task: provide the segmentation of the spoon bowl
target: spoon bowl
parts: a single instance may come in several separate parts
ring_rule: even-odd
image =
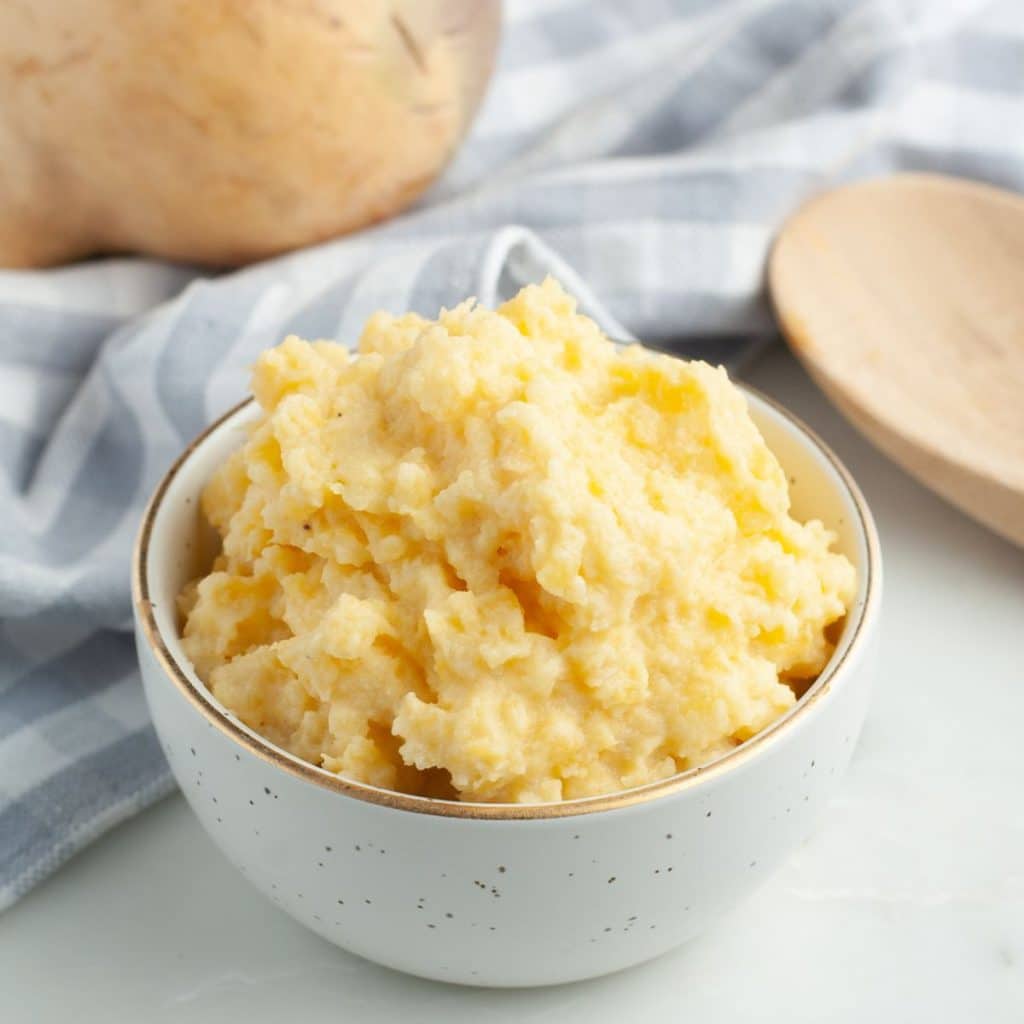
[[[1024,546],[1024,197],[978,183],[934,175],[903,174],[842,187],[811,200],[785,224],[774,245],[769,264],[769,284],[779,323],[792,349],[827,395],[864,435],[920,481],[1009,540]]]

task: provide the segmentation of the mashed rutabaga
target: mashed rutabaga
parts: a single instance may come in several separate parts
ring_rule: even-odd
[[[550,279],[491,312],[468,301],[432,320],[376,314],[367,324],[355,355],[337,344],[290,339],[259,358],[252,387],[263,413],[246,443],[219,469],[204,493],[203,511],[223,537],[223,550],[210,572],[182,596],[185,650],[218,699],[254,729],[300,757],[353,779],[408,792],[484,801],[535,802],[587,797],[648,783],[709,760],[757,733],[794,703],[788,680],[815,676],[832,652],[825,628],[843,616],[854,590],[854,570],[820,522],[799,523],[790,517],[786,478],[747,414],[746,402],[721,369],[611,344]]]

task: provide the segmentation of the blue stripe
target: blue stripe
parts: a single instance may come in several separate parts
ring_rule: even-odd
[[[55,869],[80,847],[84,830],[89,840],[171,791],[173,783],[153,728],[149,725],[76,762],[0,811],[0,887],[13,886],[13,900]]]
[[[637,122],[629,136],[617,148],[614,154],[636,156],[673,152],[692,146],[744,102],[761,90],[770,77],[798,59],[811,46],[823,39],[834,27],[848,6],[834,1],[809,3],[803,0],[772,6],[745,24],[679,84],[674,93],[649,116]],[[720,219],[728,219],[725,212]]]
[[[18,669],[19,655],[0,637],[0,678],[12,680],[0,693],[0,740],[46,716],[97,696],[133,672],[136,667],[135,647],[130,634],[102,631],[93,634],[77,645],[53,659],[34,666],[26,671]],[[17,629],[16,624],[11,623],[7,629]]]
[[[83,374],[90,365],[103,342],[124,320],[119,317],[34,306],[4,299],[0,320],[0,358],[9,364]]]
[[[0,419],[0,476],[12,492],[22,492],[27,484],[45,444],[45,437],[38,433],[20,429]]]
[[[236,278],[229,289],[217,282],[203,282],[190,287],[189,298],[168,336],[164,339],[154,369],[158,395],[164,412],[176,428],[182,443],[190,441],[206,424],[205,387],[212,372],[218,367],[227,351],[234,343],[251,312],[272,279],[265,274],[250,274]]]
[[[138,487],[142,469],[144,434],[134,412],[107,381],[95,379],[89,382],[108,391],[110,410],[85,459],[67,489],[66,496],[52,527],[38,538],[37,550],[50,564],[70,561],[82,557],[108,535],[120,519]]]
[[[335,282],[323,290],[291,316],[282,330],[282,337],[292,333],[308,340],[331,339],[335,331],[352,292],[358,282],[358,275],[350,274]]]

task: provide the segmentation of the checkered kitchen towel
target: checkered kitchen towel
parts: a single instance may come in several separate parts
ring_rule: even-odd
[[[203,425],[243,394],[253,356],[289,332],[353,340],[365,316],[379,307],[429,313],[472,293],[488,304],[551,270],[611,332],[678,344],[679,351],[732,363],[772,331],[761,288],[765,252],[778,223],[808,194],[836,181],[906,167],[953,172],[1024,190],[1024,2],[1016,0],[577,0],[509,0],[499,70],[471,138],[443,180],[417,209],[383,226],[233,274],[212,278],[149,261],[113,260],[46,272],[0,272],[0,907],[10,904],[92,838],[170,790],[171,779],[147,718],[129,633],[128,555],[143,503],[172,457]]]

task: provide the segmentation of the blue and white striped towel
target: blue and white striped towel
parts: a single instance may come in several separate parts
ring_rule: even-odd
[[[414,212],[357,235],[216,279],[148,261],[115,260],[41,273],[0,272],[0,907],[10,904],[91,839],[172,788],[139,691],[129,625],[128,554],[144,500],[173,456],[205,423],[243,394],[252,357],[287,333],[352,340],[366,315],[379,307],[430,313],[471,293],[488,303],[552,270],[611,331],[679,344],[679,350],[732,363],[772,331],[761,288],[765,252],[778,223],[808,194],[836,181],[906,167],[947,171],[1024,189],[1024,4],[1019,0],[599,0],[509,0],[499,71],[471,138],[443,180]]]

